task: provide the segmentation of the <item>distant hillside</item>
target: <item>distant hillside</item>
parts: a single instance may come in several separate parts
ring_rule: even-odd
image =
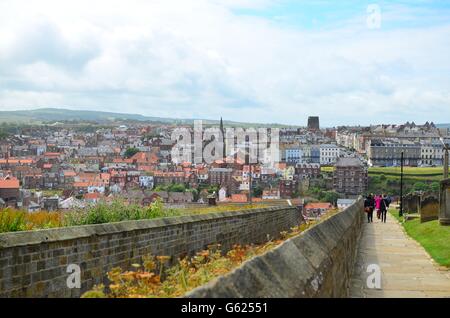
[[[450,123],[446,124],[436,124],[436,127],[441,128],[450,128]]]
[[[125,120],[148,121],[169,121],[170,119],[159,118],[155,117],[148,117],[137,114],[124,114],[108,112],[73,110],[49,108],[41,108],[43,109],[11,111],[0,111],[0,122],[40,122],[63,121],[72,121],[76,120],[85,121],[96,121],[100,122],[111,121]]]
[[[173,124],[193,124],[194,119],[177,119],[145,116],[137,114],[133,114],[106,112],[96,111],[74,110],[50,108],[40,108],[42,109],[13,111],[0,111],[0,122],[29,123],[37,124],[47,122],[70,121],[94,121],[100,123],[105,123],[119,121],[129,121],[154,122]],[[272,124],[259,124],[241,123],[229,121],[223,121],[226,125],[259,126],[286,127],[288,125]],[[205,124],[218,124],[219,120],[203,120]]]

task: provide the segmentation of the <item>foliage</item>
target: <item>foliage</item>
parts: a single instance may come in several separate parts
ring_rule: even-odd
[[[68,226],[106,223],[117,222],[128,220],[134,220],[160,218],[180,215],[179,210],[169,209],[164,209],[162,202],[159,199],[146,208],[136,204],[125,204],[125,202],[120,200],[114,200],[112,203],[100,202],[85,209],[79,209],[66,213],[65,218],[65,225]]]
[[[134,156],[135,154],[139,152],[139,149],[134,147],[129,147],[131,148],[127,148],[124,155],[126,159],[127,158],[130,158]]]
[[[0,129],[0,140],[3,140],[7,138],[8,137],[8,133],[1,128]]]
[[[334,205],[337,205],[337,201],[340,197],[340,196],[337,192],[333,191],[323,191],[319,197],[319,200],[323,202],[328,202]]]
[[[417,182],[415,183],[414,183],[413,187],[413,191],[426,191],[430,188],[429,187],[426,183],[422,182]]]
[[[199,184],[197,188],[197,189],[199,192],[200,193],[205,190],[210,194],[214,193],[214,191],[217,195],[220,189],[219,185],[200,184]]]
[[[263,189],[262,186],[258,185],[252,188],[253,192],[252,193],[254,197],[261,197],[263,193]]]
[[[163,185],[159,185],[155,187],[154,191],[160,191],[177,192],[185,192],[187,189],[186,185],[182,184],[172,183],[174,184]]]
[[[182,210],[170,209],[166,209],[161,201],[157,200],[147,207],[143,207],[135,204],[127,204],[123,201],[116,199],[112,203],[102,202],[83,208],[79,208],[72,211],[64,212],[50,212],[46,211],[34,212],[29,212],[7,209],[0,211],[0,232],[8,232],[32,230],[59,227],[117,222],[129,220],[136,220],[178,216],[186,213]]]
[[[0,233],[5,232],[26,231],[24,230],[40,229],[58,227],[62,225],[62,218],[60,213],[56,212],[49,212],[45,211],[28,213],[29,212],[20,211],[7,208],[1,211],[0,212]]]
[[[333,191],[325,191],[321,189],[323,188],[317,187],[312,187],[305,193],[309,196],[321,202],[328,202],[336,206],[337,202],[337,201],[340,197],[340,196],[337,192]]]
[[[210,281],[218,276],[224,275],[240,265],[246,260],[266,252],[280,244],[285,240],[301,233],[313,223],[303,224],[288,231],[280,233],[280,239],[272,240],[260,245],[236,245],[224,255],[220,249],[220,244],[209,245],[207,250],[201,251],[191,258],[178,259],[173,266],[168,266],[171,257],[163,256],[155,257],[149,256],[143,258],[143,264],[132,264],[136,270],[122,272],[121,268],[115,268],[108,273],[108,278],[111,283],[107,292],[103,285],[96,286],[81,297],[86,298],[96,298],[100,297],[119,298],[129,298],[180,297],[189,291]]]
[[[148,219],[186,215],[238,211],[259,208],[270,205],[270,203],[264,203],[249,205],[225,205],[198,207],[199,206],[180,209],[169,209],[164,207],[162,201],[158,200],[154,202],[146,208],[136,204],[129,204],[119,199],[109,202],[102,201],[84,208],[80,208],[65,212],[50,212],[46,211],[34,212],[28,212],[10,209],[6,209],[0,210],[0,233],[60,227],[117,222],[129,220],[135,220]]]

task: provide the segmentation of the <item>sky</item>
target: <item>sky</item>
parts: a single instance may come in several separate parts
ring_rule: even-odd
[[[450,123],[450,2],[433,0],[390,1],[260,0],[103,0],[51,1],[0,0],[0,110],[20,110],[48,107],[133,113],[162,117],[218,119],[252,122],[306,125],[308,116],[320,116],[321,125],[326,126],[433,121],[439,123]]]

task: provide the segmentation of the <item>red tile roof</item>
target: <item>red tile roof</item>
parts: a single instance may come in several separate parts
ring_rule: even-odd
[[[320,202],[316,203],[308,203],[305,207],[305,209],[331,209],[332,207],[331,203],[325,203]]]
[[[244,203],[248,201],[247,196],[246,194],[232,194],[231,197],[231,202],[242,203]]]
[[[0,188],[3,189],[18,189],[20,186],[19,180],[15,178],[12,178],[8,179],[0,179]]]

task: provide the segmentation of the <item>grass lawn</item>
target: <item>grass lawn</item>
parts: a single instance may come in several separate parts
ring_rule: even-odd
[[[443,171],[443,167],[404,167],[404,175],[406,178],[417,179],[438,179],[436,180],[442,179]],[[387,176],[400,177],[400,173],[401,171],[400,167],[369,167],[368,171],[369,175],[381,175],[383,174]],[[334,171],[334,167],[321,167],[321,171],[330,173]]]
[[[442,175],[443,173],[443,167],[404,167],[404,174],[407,175]],[[370,167],[369,169],[369,173],[375,173],[396,174],[400,174],[401,168],[399,167]]]
[[[450,226],[441,226],[438,220],[422,223],[417,219],[411,220],[403,223],[403,218],[398,216],[398,210],[390,210],[390,212],[402,225],[405,229],[408,235],[420,243],[436,262],[441,265],[450,268]]]
[[[433,168],[425,167],[404,167],[404,178],[408,180],[415,181],[440,181],[443,176],[443,167],[431,167]],[[401,171],[400,167],[371,167],[368,171],[369,176],[379,176],[383,175],[389,178],[395,179],[399,179]]]

